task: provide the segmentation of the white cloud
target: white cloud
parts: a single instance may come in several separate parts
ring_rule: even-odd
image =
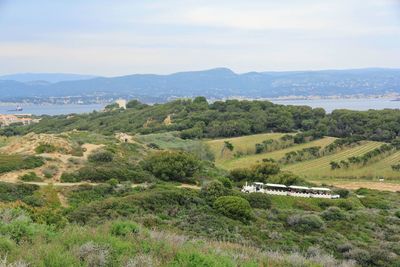
[[[7,9],[3,10],[0,20],[0,73],[27,71],[66,71],[109,75],[150,72],[168,73],[174,71],[225,66],[240,72],[256,70],[283,70],[384,66],[398,67],[400,60],[400,9],[397,1],[381,0],[346,0],[324,1],[309,0],[287,1],[245,0],[202,0],[116,1],[112,3],[102,0],[63,2],[62,7],[69,10],[63,12],[51,5],[32,3],[26,11],[22,0],[15,0],[20,6],[9,0]],[[36,16],[35,8],[40,9],[40,16]],[[22,8],[18,16],[13,15]]]

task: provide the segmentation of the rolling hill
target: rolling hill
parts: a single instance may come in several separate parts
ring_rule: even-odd
[[[389,93],[400,93],[400,69],[366,69],[344,70],[308,71],[276,72],[253,72],[238,74],[229,69],[223,68],[202,71],[182,72],[167,75],[139,74],[107,78],[102,77],[94,78],[77,76],[71,77],[63,76],[59,77],[55,74],[51,77],[45,74],[32,77],[28,75],[7,76],[7,80],[0,80],[0,100],[19,98],[80,96],[103,97],[135,97],[145,99],[151,97],[151,101],[162,102],[172,98],[181,97],[192,97],[200,95],[210,98],[244,97],[249,98],[268,98],[284,96],[304,96],[373,95],[381,95]],[[48,81],[44,83],[29,82],[37,79]]]

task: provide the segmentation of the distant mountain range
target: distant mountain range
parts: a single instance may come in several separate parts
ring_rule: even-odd
[[[92,79],[97,77],[99,76],[89,75],[72,74],[60,73],[23,73],[19,74],[13,74],[0,76],[0,80],[9,80],[21,82],[26,83],[36,83],[40,82],[55,83],[63,81],[74,81]]]
[[[17,74],[0,77],[0,101],[5,101],[29,98],[65,97],[69,96],[105,98],[126,97],[144,99],[161,102],[176,97],[190,97],[202,95],[211,98],[243,97],[250,98],[270,98],[286,96],[345,96],[362,94],[367,95],[382,95],[392,93],[400,94],[400,69],[383,69],[377,68],[345,70],[301,71],[277,72],[253,72],[238,74],[225,67],[203,71],[181,72],[168,75],[138,74],[109,78],[70,74]]]

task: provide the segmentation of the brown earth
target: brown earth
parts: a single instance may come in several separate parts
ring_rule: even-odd
[[[104,147],[104,145],[84,144],[82,147],[84,152],[82,157],[78,157],[60,153],[59,152],[38,154],[38,156],[48,159],[44,165],[38,168],[27,170],[21,170],[5,173],[0,175],[0,181],[10,182],[14,183],[19,182],[19,177],[30,172],[36,173],[39,177],[43,177],[43,172],[50,166],[57,166],[57,171],[53,177],[49,179],[44,179],[44,183],[60,182],[60,178],[63,172],[76,170],[81,167],[83,163],[92,152],[100,148]],[[51,144],[66,151],[67,153],[72,150],[71,144],[64,138],[49,134],[37,134],[31,133],[22,137],[20,137],[11,139],[9,143],[0,149],[0,153],[11,154],[26,154],[31,155],[35,154],[35,149],[39,144],[44,143]],[[78,163],[74,164],[70,162],[71,157]]]
[[[383,182],[334,182],[331,184],[337,187],[346,189],[355,190],[361,188],[376,189],[374,190],[387,191],[395,192],[399,191],[400,193],[400,184],[391,183]]]
[[[0,149],[0,153],[4,153],[9,154],[13,153],[28,154],[35,154],[35,150],[41,143],[47,144],[51,144],[57,148],[61,148],[68,153],[72,151],[72,147],[70,143],[65,138],[61,137],[51,134],[40,134],[30,133],[25,136],[11,139],[9,143],[5,146]]]

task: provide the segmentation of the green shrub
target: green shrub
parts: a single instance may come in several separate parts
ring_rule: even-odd
[[[60,178],[61,182],[68,183],[77,182],[81,181],[81,179],[78,175],[74,173],[69,173],[66,172],[62,173],[62,174]]]
[[[353,202],[352,202],[348,200],[343,200],[339,202],[338,205],[341,208],[345,210],[350,210],[354,209],[354,205]]]
[[[80,266],[79,261],[73,256],[70,253],[63,251],[61,247],[55,246],[53,247],[48,248],[48,250],[44,251],[40,257],[40,260],[37,265],[38,266],[65,267]]]
[[[297,209],[299,209],[307,211],[319,211],[320,209],[318,205],[313,201],[308,200],[310,199],[301,198],[297,198],[299,199],[294,199],[293,203],[293,207]]]
[[[233,185],[233,183],[229,178],[225,177],[219,177],[217,178],[219,182],[220,181],[224,186],[225,187],[229,189],[232,189]]]
[[[211,254],[201,254],[196,251],[183,252],[181,251],[176,254],[172,262],[167,265],[169,267],[229,267],[236,265],[228,258],[220,255],[216,256]]]
[[[19,177],[19,180],[27,182],[40,182],[44,180],[38,176],[37,175],[35,172],[30,172],[28,173],[27,173]]]
[[[153,174],[157,178],[167,181],[172,181],[185,182],[192,181],[194,176],[201,168],[200,161],[192,155],[188,153],[184,152],[170,151],[164,151],[151,155],[142,162],[143,168]]]
[[[385,200],[375,196],[365,196],[367,197],[360,198],[360,201],[365,207],[370,208],[382,209],[385,210],[389,208],[389,203]]]
[[[139,232],[139,227],[136,223],[128,221],[120,221],[116,222],[113,222],[111,226],[111,234],[117,236],[125,236],[130,234],[134,234]]]
[[[57,149],[54,145],[46,143],[40,143],[39,146],[38,145],[35,149],[35,151],[37,154],[48,153],[52,153],[56,151]]]
[[[98,151],[94,152],[88,156],[88,161],[94,163],[109,162],[113,161],[114,155],[112,152],[103,150]]]
[[[54,177],[57,173],[58,171],[58,167],[54,165],[51,165],[47,167],[42,170],[42,172],[45,178],[50,178]]]
[[[244,196],[250,204],[251,208],[267,209],[271,208],[272,203],[270,198],[268,195],[261,193],[252,193],[248,194],[245,194]]]
[[[6,172],[7,172],[24,169],[33,169],[42,166],[44,163],[44,159],[40,157],[32,156],[10,155],[6,155],[0,154],[0,174]]]
[[[332,221],[337,221],[345,219],[346,215],[345,214],[340,208],[336,207],[331,207],[321,213],[321,217],[325,219],[325,220]]]
[[[16,246],[14,242],[10,239],[5,237],[0,237],[0,255],[6,255],[10,253]]]
[[[288,225],[298,231],[304,232],[313,231],[321,229],[324,225],[324,223],[320,217],[316,215],[310,215],[306,214],[302,215],[298,214],[294,214],[296,215],[289,216],[287,220]]]
[[[113,178],[107,181],[107,182],[110,186],[115,187],[119,184],[119,181],[117,179]]]
[[[249,202],[245,199],[241,197],[233,196],[222,196],[217,199],[214,203],[214,207],[221,213],[226,216],[233,219],[244,221],[251,219],[252,215],[252,211]]]
[[[33,195],[35,191],[39,189],[39,186],[35,185],[27,184],[14,184],[2,182],[0,182],[0,202],[11,202],[19,200],[25,201],[28,197]]]
[[[394,211],[396,212],[394,213],[396,217],[400,218],[400,210],[396,210],[398,211]]]
[[[337,189],[333,191],[333,194],[336,194],[340,196],[340,198],[347,198],[349,196],[350,192],[349,190],[345,189]]]
[[[200,194],[203,198],[212,203],[219,197],[227,195],[229,192],[229,190],[219,181],[212,181],[210,182],[205,184],[201,189]]]
[[[74,165],[78,165],[82,163],[82,160],[78,158],[73,157],[69,157],[71,158],[68,158],[68,162]]]
[[[142,170],[139,166],[135,166],[121,163],[112,162],[110,163],[99,164],[86,166],[73,173],[63,173],[60,179],[64,182],[73,182],[86,181],[101,182],[105,182],[111,179],[116,179],[119,181],[129,181],[137,183],[152,182],[156,179],[149,172]]]

